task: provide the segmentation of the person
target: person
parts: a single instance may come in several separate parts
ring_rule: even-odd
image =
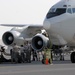
[[[25,51],[26,55],[26,61],[30,63],[31,61],[31,45],[27,40],[24,44]]]
[[[37,52],[35,50],[33,56],[34,54],[34,61],[38,60],[37,57]]]
[[[28,49],[28,41],[26,41],[25,43],[24,41],[24,47],[26,52]]]
[[[24,48],[22,44],[20,50],[21,54],[21,58],[23,63],[25,62],[25,57]]]
[[[27,50],[28,50],[26,55],[27,59],[27,62],[31,63],[31,45],[27,40]]]
[[[5,50],[3,45],[2,47],[1,45],[0,53],[1,51],[0,60],[0,64],[3,60],[3,54]]]
[[[52,60],[51,53],[51,49],[50,49],[46,47],[45,46],[44,53],[44,60],[45,62],[47,58],[48,59],[48,63],[51,64],[52,64]]]
[[[43,57],[42,52],[39,52],[39,61],[42,61]]]
[[[11,62],[13,63],[15,60],[15,63],[18,63],[19,59],[18,60],[19,55],[19,51],[20,47],[15,44],[17,43],[14,43],[13,48],[11,51]]]
[[[14,61],[14,54],[13,49],[10,49],[11,59],[12,64]]]
[[[64,49],[62,46],[59,50],[60,60],[64,61],[64,51],[63,53]]]
[[[46,31],[44,30],[42,30],[42,35],[45,35],[43,36],[49,37]]]

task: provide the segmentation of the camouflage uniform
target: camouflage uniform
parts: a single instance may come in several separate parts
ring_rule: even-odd
[[[28,62],[31,62],[31,45],[27,43],[24,47],[25,48],[26,58],[25,60]]]
[[[11,53],[11,62],[15,61],[15,63],[18,63],[19,51],[19,46],[15,45],[12,50]]]
[[[20,50],[21,56],[22,63],[23,62],[25,62],[25,51],[24,53],[25,48],[21,46]]]

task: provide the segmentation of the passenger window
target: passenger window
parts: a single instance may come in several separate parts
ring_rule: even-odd
[[[75,13],[75,8],[72,8],[73,13]]]
[[[67,11],[68,13],[72,14],[71,8],[68,8]]]

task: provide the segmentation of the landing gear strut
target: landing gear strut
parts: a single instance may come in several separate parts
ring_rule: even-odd
[[[72,63],[75,63],[75,52],[72,52],[70,58]]]

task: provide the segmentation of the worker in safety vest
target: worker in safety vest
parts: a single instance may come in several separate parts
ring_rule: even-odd
[[[51,53],[51,49],[50,49],[46,47],[44,50],[44,60],[48,59],[48,61],[51,65],[52,64],[52,60]]]

